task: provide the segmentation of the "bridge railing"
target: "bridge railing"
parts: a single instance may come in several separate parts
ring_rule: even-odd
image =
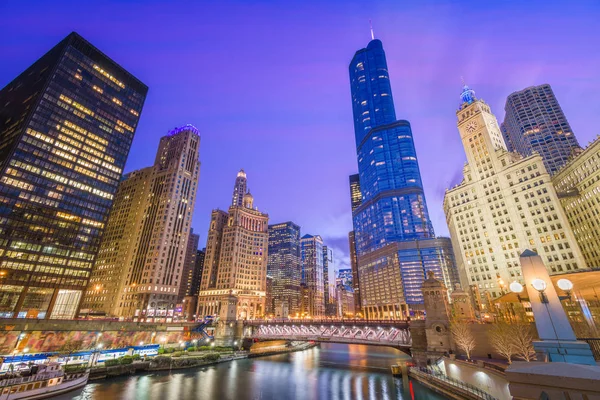
[[[419,375],[425,379],[432,381],[439,380],[445,383],[463,390],[475,396],[476,398],[484,400],[498,400],[487,392],[477,387],[457,379],[452,378],[441,372],[422,367],[410,367],[410,373],[412,374]]]
[[[408,327],[410,323],[406,320],[386,320],[352,319],[262,319],[248,320],[244,321],[244,325],[296,325],[300,324],[307,325],[327,325],[340,326],[344,325],[351,326],[366,326],[364,325],[372,326],[376,325],[385,326],[401,326]]]

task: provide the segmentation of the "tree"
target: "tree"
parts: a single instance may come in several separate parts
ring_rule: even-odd
[[[512,361],[511,358],[517,351],[516,344],[513,337],[513,332],[516,325],[510,324],[503,320],[499,320],[493,324],[489,332],[489,339],[492,346],[496,351],[499,354],[506,358],[510,365]]]
[[[536,359],[533,344],[534,336],[530,324],[521,323],[513,325],[511,339],[515,348],[515,354],[523,359],[528,362]]]
[[[59,349],[59,353],[66,356],[66,361],[65,365],[67,365],[70,360],[72,354],[77,351],[83,349],[83,342],[81,341],[70,341],[66,343]]]
[[[462,323],[455,320],[451,323],[450,330],[455,344],[466,353],[467,359],[471,359],[470,358],[471,353],[475,347],[476,342],[474,337],[470,329],[470,325],[466,323]]]

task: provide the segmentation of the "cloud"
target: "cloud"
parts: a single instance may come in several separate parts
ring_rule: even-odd
[[[351,269],[350,257],[347,249],[343,249],[336,246],[328,245],[328,248],[331,248],[333,255],[333,259],[334,269],[337,277],[337,272],[341,269]]]
[[[352,230],[352,213],[349,211],[334,215],[329,215],[323,216],[313,215],[309,221],[303,224],[302,229],[303,233],[309,233],[315,235],[319,235],[324,239],[334,239],[347,238],[348,232]]]

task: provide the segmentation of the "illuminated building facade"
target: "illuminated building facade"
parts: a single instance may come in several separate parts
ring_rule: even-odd
[[[515,280],[524,285],[518,256],[526,249],[531,249],[543,258],[550,274],[579,271],[587,268],[551,180],[540,155],[534,155],[524,158],[516,153],[508,152],[495,116],[485,102],[475,97],[474,91],[465,86],[461,95],[462,103],[457,112],[458,128],[468,161],[463,170],[463,182],[445,192],[444,208],[463,287],[476,285],[482,296],[498,297],[508,290],[508,285]]]
[[[101,313],[109,316],[131,318],[138,321],[157,322],[169,321],[174,315],[176,304],[181,300],[179,296],[182,283],[186,278],[184,274],[186,257],[191,230],[190,226],[195,203],[200,165],[199,157],[200,139],[198,130],[189,124],[170,131],[168,135],[161,138],[154,165],[126,175],[117,192],[115,203],[109,219],[82,308],[82,313]]]
[[[600,267],[600,204],[598,200],[600,196],[600,139],[597,138],[580,154],[569,162],[553,176],[552,181],[584,258],[588,266],[594,268]]]
[[[310,294],[310,298],[305,311],[308,315],[317,317],[325,315],[325,293],[323,263],[324,258],[323,251],[323,241],[321,237],[317,235],[315,236],[306,234],[300,239],[301,249],[302,282],[306,287],[306,292]]]
[[[272,313],[278,318],[284,318],[290,315],[294,316],[300,312],[301,270],[300,243],[300,227],[292,222],[284,222],[286,223],[274,224],[268,226],[269,238],[268,265],[267,266],[268,275],[273,278],[273,288],[272,292],[273,302],[273,308]]]
[[[353,212],[362,204],[362,198],[360,184],[359,174],[354,174],[349,176],[350,190],[351,204],[351,208]]]
[[[336,316],[340,318],[354,318],[356,313],[355,304],[355,298],[353,290],[351,286],[342,284],[336,286],[335,294],[336,292]]]
[[[558,171],[580,147],[576,138],[549,84],[530,87],[512,94],[508,96],[505,106],[505,118],[501,128],[507,148],[511,151],[515,151],[526,157],[536,152],[542,157],[546,170],[552,175]]]
[[[227,212],[213,209],[208,235],[204,271],[198,301],[198,310],[196,314],[200,316],[213,315],[219,316],[221,321],[230,321],[262,318],[265,314],[268,249],[268,215],[259,211],[255,206],[253,196],[249,192],[244,195],[240,206],[232,205]]]
[[[355,234],[354,231],[350,231],[348,235],[350,256],[351,269],[352,273],[352,286],[355,298],[355,308],[357,313],[361,311],[361,307],[362,303],[360,295],[360,280],[358,268],[358,262],[356,250]]]
[[[3,273],[0,301],[0,317],[72,319],[76,315],[99,249],[100,241],[135,132],[148,88],[142,83],[76,33],[72,33],[63,40],[0,91],[0,238],[0,269]]]
[[[335,279],[336,281],[333,258],[333,251],[329,247],[324,245],[323,248],[323,268],[324,290],[325,316],[337,316],[336,297],[335,291],[336,289]]]
[[[443,265],[431,265],[428,260],[436,260],[443,249],[426,247],[437,244],[429,217],[410,123],[405,120],[397,120],[393,100],[385,53],[381,41],[375,39],[370,42],[367,47],[356,52],[349,67],[358,166],[361,203],[357,208],[352,196],[354,236],[354,243],[359,277],[361,307],[366,317],[387,319],[406,318],[409,309],[422,309],[421,286],[428,270],[433,271],[438,279],[443,279]]]
[[[350,269],[339,269],[337,273],[336,282],[336,286],[340,284],[352,286],[353,279],[352,276],[352,270]]]

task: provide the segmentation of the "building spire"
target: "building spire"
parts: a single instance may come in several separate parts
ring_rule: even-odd
[[[475,91],[465,84],[464,79],[461,77],[463,85],[462,90],[460,97],[462,101],[462,104],[466,104],[465,103],[469,104],[473,103],[476,99],[475,95]]]
[[[247,190],[247,180],[245,171],[242,168],[238,173],[235,182],[233,194],[232,199],[232,206],[243,206],[243,197]]]
[[[371,40],[374,40],[375,39],[374,34],[372,23],[371,19],[369,19],[370,29],[371,36]]]

